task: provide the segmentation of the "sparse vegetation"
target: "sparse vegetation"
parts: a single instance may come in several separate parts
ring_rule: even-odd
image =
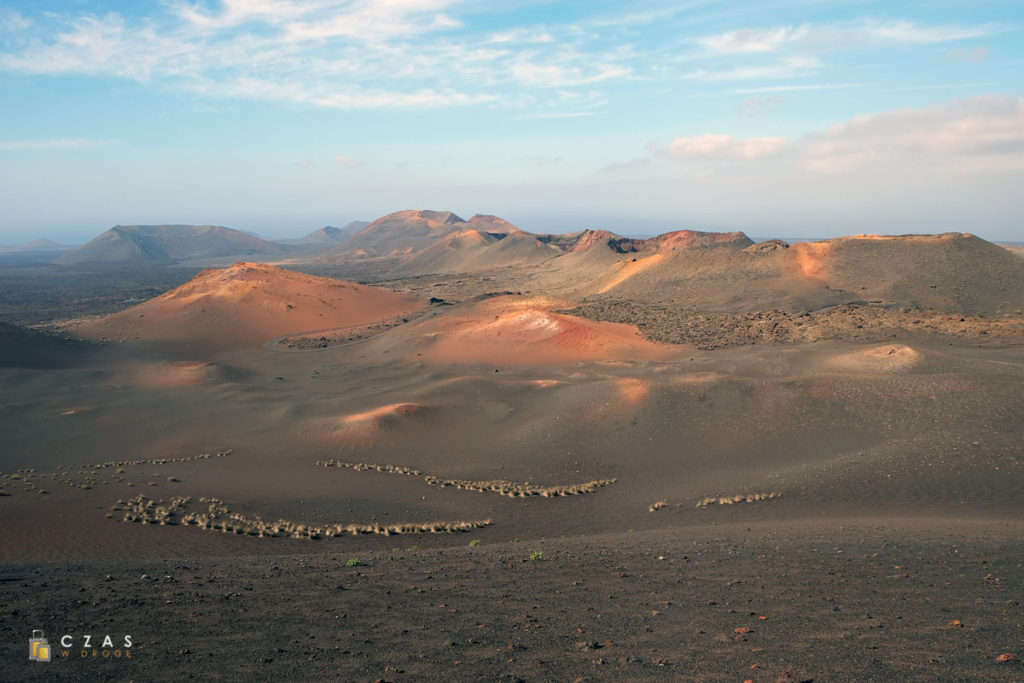
[[[195,526],[207,530],[261,537],[289,537],[299,539],[318,539],[348,535],[376,534],[388,536],[406,534],[463,532],[491,525],[491,520],[416,523],[378,524],[330,524],[321,526],[307,525],[284,519],[268,522],[257,516],[248,516],[230,511],[224,501],[214,498],[200,498],[199,502],[206,505],[205,511],[187,511],[192,502],[192,497],[174,497],[167,503],[140,495],[127,501],[119,500],[111,507],[112,512],[122,512],[123,521],[147,524],[173,525],[180,524]]]
[[[967,316],[935,310],[900,309],[874,304],[848,303],[811,312],[772,310],[736,314],[691,310],[681,307],[618,301],[585,303],[572,309],[557,312],[596,320],[636,325],[648,340],[678,344],[692,344],[703,351],[765,342],[785,344],[813,342],[830,339],[870,341],[890,341],[892,337],[926,333],[940,336],[983,340],[987,343],[1020,343],[1023,336],[1020,319],[995,320],[978,316]]]
[[[774,492],[768,493],[740,494],[731,496],[715,497],[707,497],[698,502],[696,507],[701,508],[716,504],[724,505],[728,505],[745,502],[748,503],[774,499],[780,497],[782,493]]]
[[[472,547],[476,547],[481,545],[481,541],[478,539],[474,539],[470,541],[469,546]]]
[[[363,563],[359,558],[353,557],[346,560],[346,567],[354,567],[361,566]]]
[[[545,557],[543,551],[535,550],[531,551],[527,559],[532,562],[544,561]]]
[[[61,269],[45,266],[28,268],[0,269],[0,320],[20,325],[44,323],[116,312],[169,290],[186,282],[201,269],[184,267],[143,268]]]
[[[159,458],[112,461],[74,466],[56,466],[59,472],[45,473],[36,473],[35,468],[24,468],[14,473],[0,475],[7,480],[20,480],[26,490],[33,489],[37,486],[31,478],[48,478],[73,488],[88,490],[100,484],[116,482],[132,488],[135,484],[126,480],[125,467],[130,466],[176,463],[183,463],[230,455],[233,451],[229,450],[219,451],[214,455],[207,453],[174,458]],[[112,482],[100,478],[102,471],[109,468],[115,468]],[[181,480],[174,476],[166,476],[166,482],[180,482]],[[146,485],[153,486],[159,485],[155,480],[148,480]],[[158,473],[150,473],[154,477],[163,477]]]
[[[521,483],[504,480],[496,480],[480,481],[439,478],[408,467],[365,463],[355,463],[330,460],[316,462],[323,467],[336,467],[352,469],[356,471],[376,471],[386,473],[420,477],[428,484],[444,488],[453,487],[457,489],[497,493],[511,497],[555,497],[587,494],[616,482],[616,479],[595,480],[579,484],[547,487],[538,486],[525,482]]]

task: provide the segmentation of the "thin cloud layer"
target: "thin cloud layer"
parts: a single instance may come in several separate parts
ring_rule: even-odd
[[[868,20],[863,22],[827,25],[805,24],[797,26],[784,26],[765,29],[742,29],[700,37],[696,42],[711,54],[759,54],[775,52],[787,48],[798,47],[815,51],[834,50],[883,43],[904,44],[924,44],[952,42],[985,36],[995,30],[988,26],[922,26],[909,21],[895,21],[883,22]]]
[[[0,151],[47,150],[60,150],[95,147],[110,145],[114,141],[104,140],[97,140],[78,138],[72,139],[43,139],[21,140],[0,140]]]
[[[59,224],[74,230],[128,221],[211,222],[268,230],[301,214],[317,225],[369,218],[403,207],[440,206],[535,217],[543,229],[578,229],[593,221],[612,229],[740,225],[756,234],[786,222],[799,234],[815,234],[839,220],[923,231],[975,221],[982,212],[1003,235],[1021,233],[1022,210],[1013,188],[1024,182],[1019,72],[1024,28],[1004,1],[981,0],[967,7],[765,0],[732,5],[701,0],[647,0],[629,8],[612,1],[483,3],[467,0],[163,0],[151,3],[63,0],[35,4],[0,0],[0,79],[5,84],[4,140],[0,140],[0,231]]]
[[[14,9],[1,13],[0,70],[31,75],[77,74],[128,79],[148,86],[177,89],[212,98],[238,98],[340,109],[441,108],[485,105],[550,110],[561,108],[567,95],[602,100],[596,93],[630,83],[733,82],[769,88],[768,80],[800,81],[815,77],[830,68],[822,55],[881,43],[896,45],[952,43],[991,33],[990,26],[923,25],[909,21],[873,21],[738,29],[702,35],[681,43],[670,36],[648,39],[635,36],[636,16],[503,27],[496,31],[479,5],[451,0],[222,0],[203,2],[170,2],[163,10],[140,16],[115,13],[47,13],[43,22]],[[646,13],[646,22],[687,23],[691,18],[685,7]]]
[[[683,162],[786,162],[794,169],[833,174],[872,169],[889,172],[894,165],[923,174],[938,171],[953,173],[1024,171],[1024,98],[1004,94],[957,100],[944,105],[919,108],[907,108],[856,117],[795,140],[778,137],[739,138],[728,134],[711,133],[678,138],[654,151],[660,156]]]
[[[177,88],[205,96],[254,99],[344,109],[455,107],[513,101],[505,96],[510,89],[576,88],[626,78],[633,72],[622,52],[604,51],[594,36],[584,39],[565,26],[559,39],[544,31],[518,29],[504,33],[460,31],[464,23],[445,11],[459,4],[448,0],[366,0],[294,2],[285,0],[225,0],[217,4],[181,3],[171,5],[171,14],[138,18],[113,13],[57,16],[25,40],[9,40],[0,55],[0,70],[33,75],[77,74],[120,77],[149,85]],[[31,22],[18,13],[2,17],[9,26],[26,26]]]
[[[894,163],[918,167],[920,171],[939,170],[955,173],[1024,170],[1024,99],[1016,96],[993,96],[957,100],[947,105],[922,108],[906,108],[878,114],[860,116],[806,138],[802,143],[802,160],[811,169],[832,173]]]
[[[731,160],[745,160],[750,161],[777,156],[786,150],[788,143],[784,138],[774,137],[767,137],[740,139],[728,134],[704,134],[699,136],[678,138],[670,143],[664,151],[667,156],[678,159]]]

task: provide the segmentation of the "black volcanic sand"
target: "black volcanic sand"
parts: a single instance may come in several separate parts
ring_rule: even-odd
[[[251,557],[207,557],[52,564],[8,564],[0,568],[3,655],[6,680],[278,680],[409,681],[416,680],[1017,681],[1024,675],[1020,662],[998,663],[997,656],[1024,650],[1021,585],[1024,575],[1021,523],[932,518],[783,523],[763,521],[761,512],[750,506],[743,519],[713,527],[714,513],[699,527],[585,538],[550,538],[468,547],[462,537],[457,547]],[[66,631],[80,641],[84,633],[133,636],[131,660],[83,657],[80,645],[49,664],[27,662],[27,634],[39,627],[54,639]]]
[[[0,368],[0,471],[0,584],[5,680],[65,674],[87,679],[278,678],[517,680],[776,680],[792,667],[792,680],[1021,680],[1021,665],[994,661],[1003,651],[1024,655],[1020,582],[1024,555],[1024,358],[1020,349],[925,338],[886,345],[829,341],[793,346],[752,346],[706,351],[684,346],[672,361],[583,363],[544,368],[423,364],[407,353],[416,331],[404,324],[364,342],[305,352],[246,351],[201,359],[127,345],[88,355],[70,367]],[[491,520],[493,525],[464,533],[293,539],[124,522],[112,505],[140,494],[153,499],[216,497],[233,513],[319,525]],[[141,643],[132,660],[28,664],[25,641],[37,627],[49,634],[127,631]],[[517,481],[546,487],[615,478],[617,482],[582,496],[518,498],[433,486],[421,477],[316,465],[327,459],[409,467],[439,478]],[[704,498],[774,493],[779,498],[697,507]],[[344,418],[388,405],[417,406],[360,423]]]

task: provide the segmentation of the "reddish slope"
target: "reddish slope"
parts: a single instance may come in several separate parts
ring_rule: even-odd
[[[680,347],[650,342],[642,338],[635,327],[623,324],[599,322],[553,312],[571,303],[546,297],[527,298],[504,296],[483,301],[409,327],[402,333],[409,336],[399,342],[412,356],[436,363],[482,363],[495,366],[558,365],[585,361],[617,360],[628,361],[662,360],[679,353]]]
[[[392,292],[343,281],[307,275],[260,264],[237,263],[229,268],[203,271],[185,285],[133,308],[82,325],[75,331],[82,337],[180,343],[211,350],[255,346],[282,335],[362,324],[415,311],[424,306],[418,300]]]

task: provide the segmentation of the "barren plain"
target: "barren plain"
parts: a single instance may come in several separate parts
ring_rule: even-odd
[[[0,516],[0,582],[5,678],[24,680],[270,679],[407,680],[689,680],[710,681],[1021,680],[1024,651],[1024,390],[1024,258],[972,236],[855,237],[816,243],[755,245],[742,234],[672,233],[645,242],[606,234],[530,235],[490,215],[464,221],[446,212],[403,212],[383,218],[317,255],[159,271],[9,268],[0,316],[19,324],[0,326]],[[44,669],[20,655],[33,628],[50,634],[131,633],[131,658],[85,654],[76,646]],[[53,293],[72,278],[79,305]],[[110,277],[128,294],[120,304],[108,291]]]

